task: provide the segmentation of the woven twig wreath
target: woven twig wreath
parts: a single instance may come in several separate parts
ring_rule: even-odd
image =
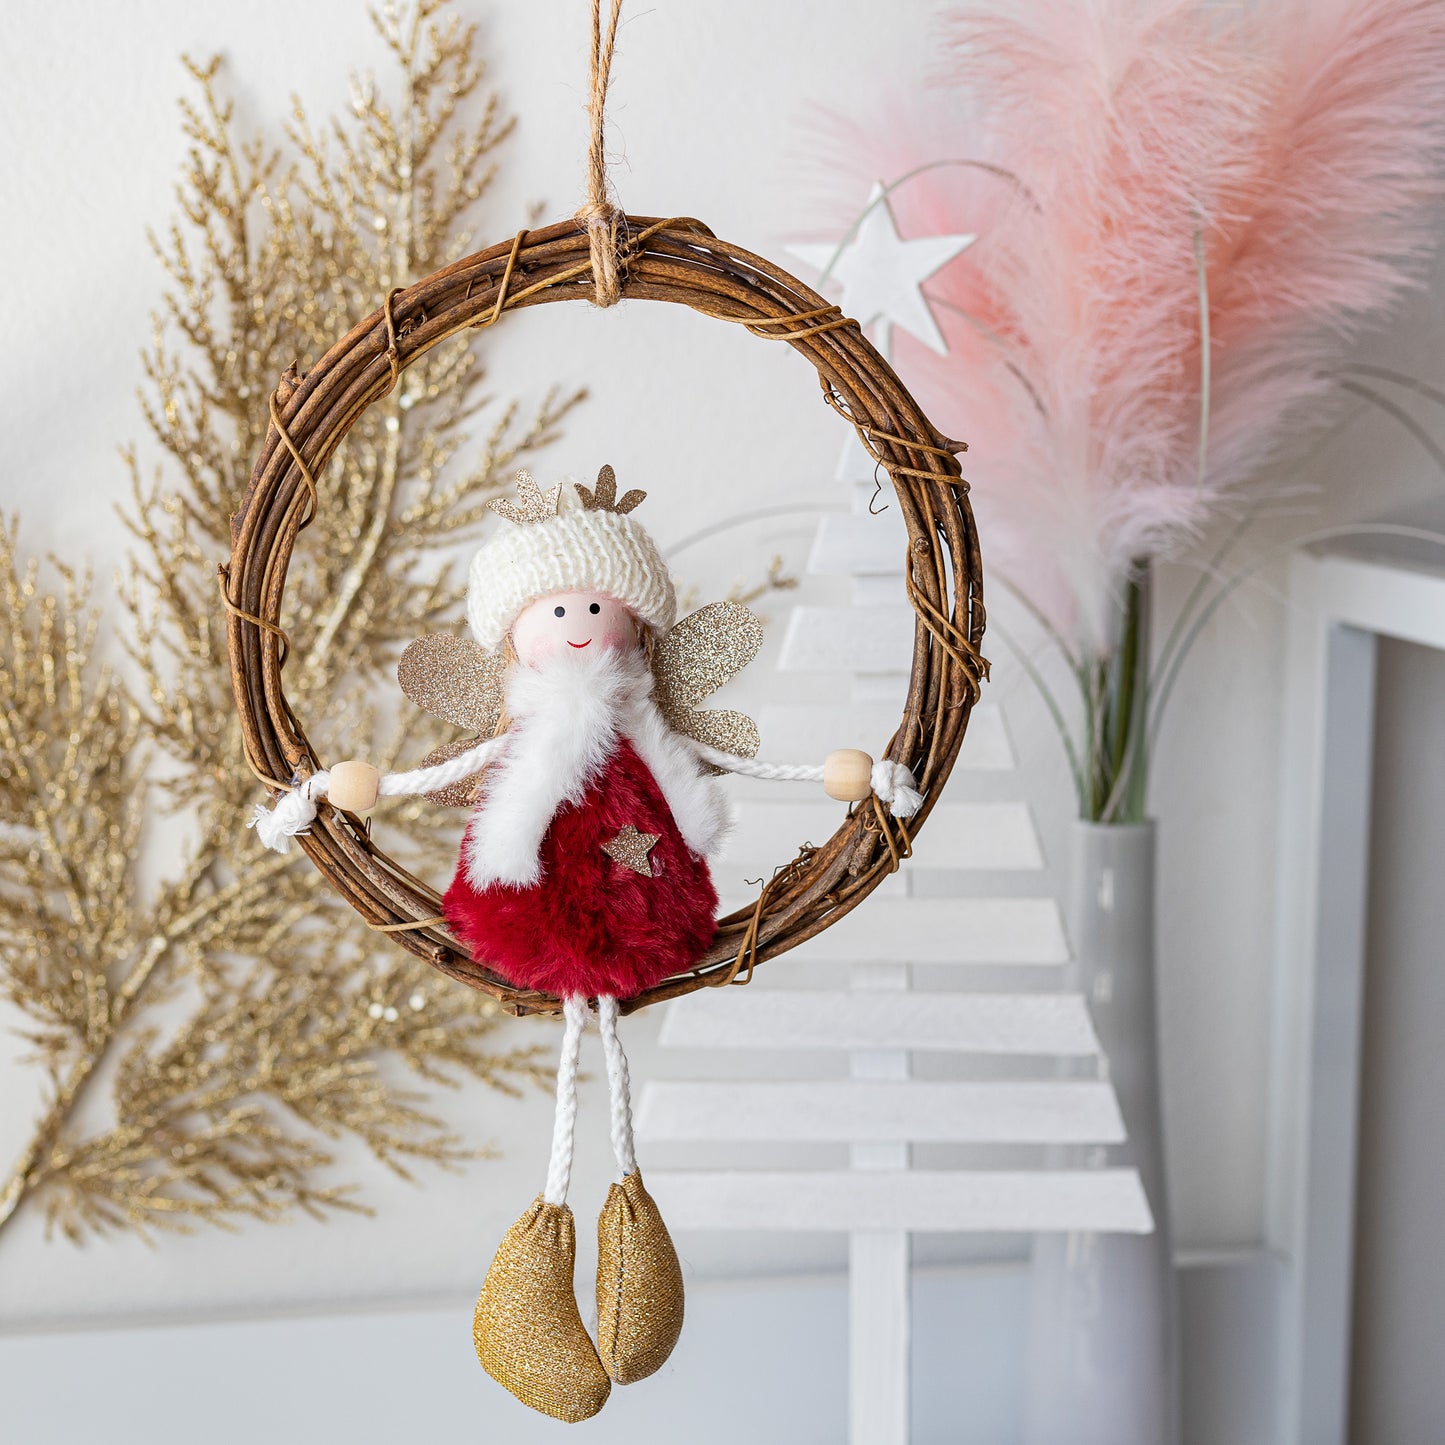
[[[755,903],[719,919],[715,943],[691,971],[665,980],[624,1005],[629,1010],[709,985],[748,981],[755,965],[814,936],[857,906],[905,855],[949,775],[988,666],[978,651],[985,625],[978,540],[955,452],[964,448],[938,434],[856,322],[784,271],[718,238],[696,220],[626,217],[620,249],[623,298],[679,303],[794,347],[816,367],[826,402],[854,425],[865,447],[892,476],[909,537],[905,571],[908,595],[917,615],[908,696],[886,756],[912,767],[926,802],[905,827],[873,799],[854,807],[827,843],[805,847],[764,885]],[[295,540],[319,505],[314,482],[365,408],[389,393],[409,362],[463,329],[488,326],[509,310],[551,301],[594,299],[587,232],[571,219],[474,254],[387,298],[388,303],[342,338],[304,378],[288,374],[271,400],[272,423],[233,527],[233,554],[223,577],[232,678],[249,765],[275,790],[322,766],[285,697],[282,600]],[[380,851],[359,819],[323,804],[301,846],[328,881],[366,920],[444,973],[494,997],[514,1014],[560,1011],[557,998],[513,987],[459,949],[439,919],[439,895]]]

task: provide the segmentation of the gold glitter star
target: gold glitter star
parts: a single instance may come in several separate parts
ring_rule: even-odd
[[[562,487],[560,481],[542,493],[530,473],[524,470],[518,473],[516,501],[509,499],[493,499],[486,505],[499,515],[516,524],[535,523],[557,515]]]
[[[602,850],[619,863],[642,876],[653,877],[654,872],[649,855],[651,850],[659,840],[660,836],[641,833],[635,826],[628,824],[615,837],[602,845]]]

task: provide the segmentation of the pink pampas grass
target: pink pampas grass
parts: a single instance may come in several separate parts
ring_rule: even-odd
[[[928,284],[951,351],[941,359],[900,337],[895,360],[944,430],[971,439],[970,474],[991,563],[1019,584],[1086,659],[1116,646],[1126,580],[1140,563],[1177,554],[1289,439],[1319,417],[1351,338],[1400,298],[1431,251],[1445,150],[1445,5],[1435,0],[1271,0],[1240,8],[1186,0],[1018,0],[1002,14],[953,13],[946,26],[949,88],[932,100],[923,146],[905,121],[849,140],[855,182],[894,177],[941,156],[990,162],[1014,179],[969,166],[937,165],[903,182],[890,197],[905,234],[976,230],[983,240]]]

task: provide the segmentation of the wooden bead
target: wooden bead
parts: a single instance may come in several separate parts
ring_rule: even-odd
[[[832,752],[825,758],[823,786],[829,796],[840,801],[855,802],[868,797],[871,791],[871,775],[873,760],[867,753],[856,749],[840,749]]]
[[[345,812],[364,813],[374,807],[378,799],[380,775],[375,767],[363,761],[349,760],[334,765],[329,771],[328,799],[334,808]]]

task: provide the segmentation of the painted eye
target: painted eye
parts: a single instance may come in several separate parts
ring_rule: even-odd
[[[589,607],[589,612],[594,615],[600,613],[600,604],[594,601]]]
[[[566,610],[564,606],[557,606],[554,610],[554,615],[559,618],[564,617]]]

